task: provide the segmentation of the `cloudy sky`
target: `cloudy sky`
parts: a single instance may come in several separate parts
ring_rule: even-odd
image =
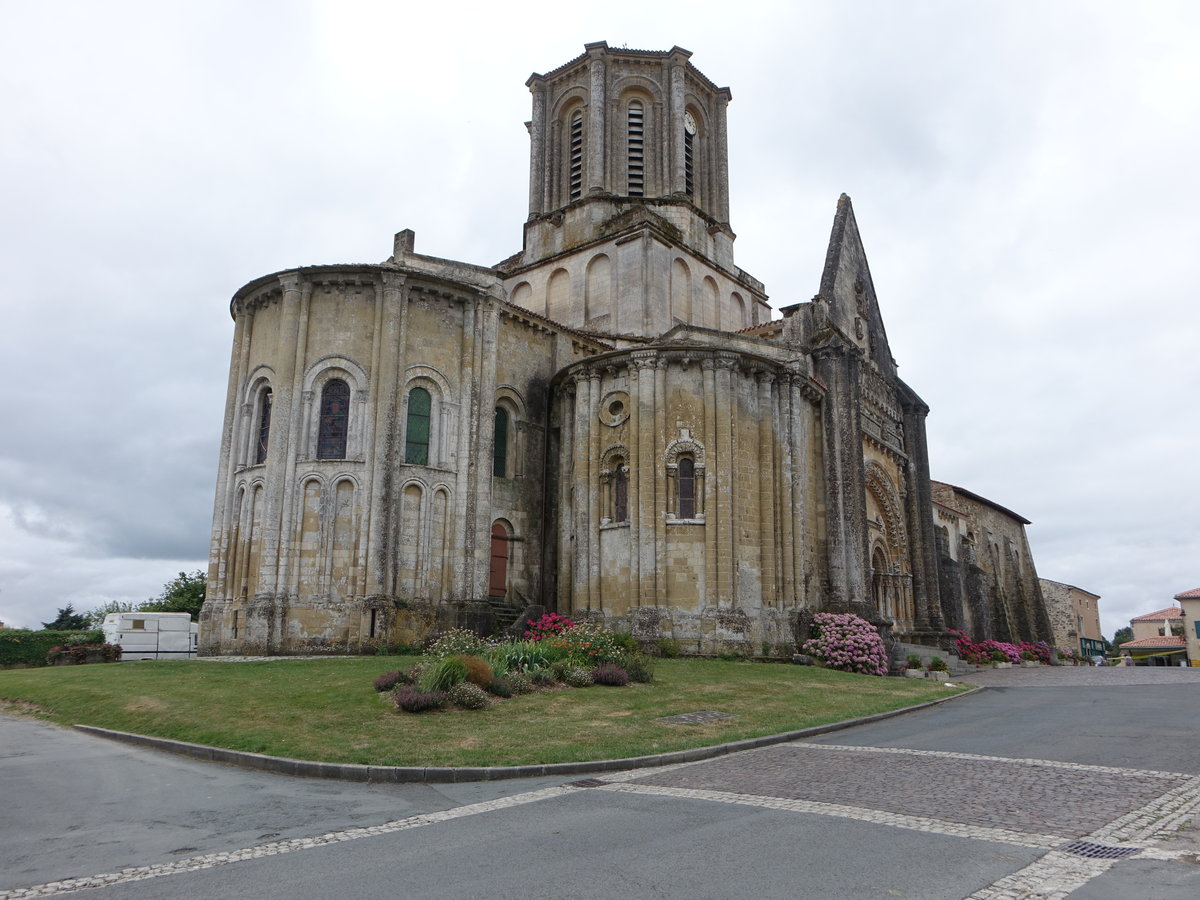
[[[646,49],[689,48],[699,70],[734,93],[729,115],[732,222],[740,265],[764,281],[776,308],[813,296],[839,193],[852,196],[900,373],[933,408],[928,422],[933,474],[1024,514],[1039,574],[1102,594],[1104,633],[1200,584],[1200,494],[1194,461],[1200,441],[1200,175],[1200,7],[1193,3],[1020,0],[893,2],[607,2],[591,17],[586,3],[236,2],[3,0],[0,39],[0,343],[8,382],[0,399],[0,621],[35,628],[68,602],[78,609],[153,596],[176,572],[205,564],[232,327],[227,301],[245,281],[293,265],[384,260],[396,230],[414,228],[419,252],[488,264],[519,250],[527,197],[529,73],[556,68],[592,41]]]

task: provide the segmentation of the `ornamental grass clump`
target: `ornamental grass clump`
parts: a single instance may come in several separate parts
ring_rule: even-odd
[[[446,695],[449,701],[460,708],[472,710],[484,709],[490,706],[491,702],[486,691],[474,683],[468,682],[462,682],[449,690]]]
[[[492,695],[504,699],[511,698],[515,693],[509,678],[505,676],[501,676],[494,679],[486,688],[487,692]]]
[[[440,691],[445,691],[467,679],[468,669],[461,656],[450,656],[434,660],[426,667],[421,677],[419,684],[420,689],[427,692]]]
[[[462,663],[466,671],[466,676],[464,680],[484,689],[494,680],[494,671],[492,665],[479,656],[464,654],[457,654],[454,658]]]
[[[414,685],[403,685],[392,691],[392,702],[398,710],[414,713],[424,712],[438,709],[445,705],[447,697],[446,692],[438,690],[432,691],[424,691]]]
[[[536,668],[547,667],[562,657],[563,650],[547,641],[524,640],[499,644],[488,649],[484,657],[491,663],[496,671],[510,673],[527,671]]]
[[[852,614],[818,613],[814,616],[813,629],[814,636],[802,644],[802,651],[820,659],[826,667],[848,672],[875,675],[886,675],[888,670],[888,658],[880,633],[865,620]]]

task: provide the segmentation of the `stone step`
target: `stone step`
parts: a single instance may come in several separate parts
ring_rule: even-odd
[[[953,675],[959,675],[974,671],[974,666],[970,666],[962,662],[957,655],[942,648],[901,642],[895,644],[897,654],[902,662],[906,661],[908,656],[914,654],[920,657],[923,664],[928,664],[935,657],[942,659],[947,665],[948,670]]]

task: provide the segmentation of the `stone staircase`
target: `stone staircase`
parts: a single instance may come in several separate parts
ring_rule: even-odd
[[[895,645],[895,652],[903,665],[909,655],[914,654],[921,658],[923,665],[927,665],[935,657],[941,658],[947,665],[948,669],[952,676],[962,675],[974,671],[974,666],[969,666],[961,661],[957,655],[941,648],[907,643],[898,641]]]

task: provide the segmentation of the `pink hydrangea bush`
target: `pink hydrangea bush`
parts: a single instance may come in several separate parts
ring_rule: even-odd
[[[536,621],[529,623],[529,627],[523,635],[526,640],[537,641],[547,637],[556,636],[575,628],[575,622],[556,613],[546,613]]]
[[[951,633],[956,636],[956,648],[961,659],[966,662],[978,665],[988,664],[997,658],[997,650],[1004,661],[1018,663],[1022,658],[1022,652],[1027,651],[1036,659],[1047,665],[1051,664],[1051,649],[1045,641],[1031,642],[1023,641],[1018,644],[993,640],[975,641],[963,632],[951,629]]]
[[[888,659],[882,638],[877,630],[864,619],[852,614],[816,613],[813,625],[814,637],[804,642],[801,647],[802,651],[820,659],[826,667],[855,673],[885,676],[888,670]]]

